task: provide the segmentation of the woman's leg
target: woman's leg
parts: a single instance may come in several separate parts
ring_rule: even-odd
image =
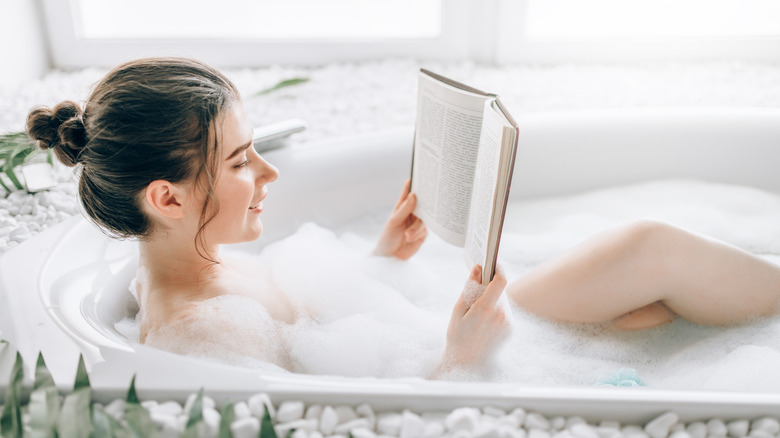
[[[586,323],[614,321],[619,328],[646,328],[672,320],[672,312],[695,323],[718,325],[742,322],[750,318],[775,314],[780,308],[780,268],[733,246],[654,221],[641,221],[627,226],[597,234],[569,251],[541,265],[508,286],[507,293],[517,304],[540,316],[563,321]]]

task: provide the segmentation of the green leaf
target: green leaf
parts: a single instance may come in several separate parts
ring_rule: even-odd
[[[125,409],[125,420],[127,423],[129,436],[137,438],[156,437],[158,436],[158,430],[156,424],[153,422],[149,413],[144,407],[139,404],[133,403],[127,403]]]
[[[293,428],[293,429],[288,430],[287,435],[286,433],[285,438],[292,438],[293,435],[296,429]],[[350,437],[348,438],[352,438],[350,432]]]
[[[97,438],[100,437],[106,437],[125,438],[129,436],[127,431],[122,425],[122,424],[99,408],[94,406],[93,411],[93,421],[94,429],[93,436]]]
[[[235,415],[232,402],[227,402],[224,406],[221,412],[221,419],[218,434],[218,438],[232,438],[232,433],[230,427],[233,422],[235,418]]]
[[[46,365],[43,357],[41,353],[39,353],[36,365],[35,375],[34,390],[51,387],[52,388],[56,388],[55,384],[51,375]]]
[[[151,419],[149,412],[141,405],[135,389],[135,374],[131,380],[126,399],[125,414],[125,418],[128,428],[128,436],[140,438],[149,437],[154,437],[158,436],[158,430],[156,425]]]
[[[10,193],[11,191],[7,186],[5,183],[4,184],[1,178],[0,180],[0,187],[2,187],[5,191]]]
[[[297,78],[292,78],[281,81],[271,87],[261,90],[250,95],[250,98],[256,97],[270,93],[278,90],[284,88],[308,82],[310,79],[306,77],[295,77]]]
[[[273,426],[273,422],[270,416],[269,410],[267,407],[264,411],[263,417],[261,421],[260,438],[278,438],[275,430]]]
[[[80,355],[75,380],[73,392],[65,397],[59,417],[57,421],[57,431],[59,438],[67,438],[88,437],[93,429],[92,422],[91,388],[83,356],[84,355]]]
[[[57,422],[57,431],[59,438],[76,438],[89,437],[93,430],[92,423],[92,407],[90,401],[91,395],[91,391],[89,387],[80,387],[66,397],[63,403],[61,413]]]
[[[30,437],[39,438],[52,438],[56,437],[56,427],[59,416],[62,399],[46,366],[45,362],[41,353],[39,353],[35,371],[35,380],[33,389],[28,406],[28,411],[30,415]]]
[[[56,437],[57,424],[60,416],[60,407],[62,402],[62,398],[55,387],[42,387],[32,392],[28,406],[28,411],[30,415],[29,425],[30,429],[29,437],[33,438],[52,438]]]
[[[80,354],[79,358],[79,362],[76,375],[74,387],[74,391],[85,388],[90,390],[90,383],[88,375],[86,369],[84,360],[82,355]]]
[[[14,186],[19,189],[23,188],[15,172],[16,167],[27,162],[41,150],[37,146],[37,142],[32,139],[24,132],[16,132],[7,134],[0,135],[0,157],[3,161],[3,165],[0,169],[9,179]],[[0,185],[7,191],[9,191],[7,185],[0,181]],[[50,156],[52,151],[48,151]]]
[[[203,401],[202,403],[203,395],[203,388],[201,388],[198,393],[188,414],[189,415],[184,432],[182,436],[184,438],[194,438],[198,436],[197,426],[203,421]]]
[[[4,171],[6,175],[11,181],[14,186],[18,189],[23,189],[22,185],[16,176],[13,168],[8,168],[8,169]]]
[[[132,403],[136,404],[140,404],[140,402],[137,396],[135,388],[135,379],[136,375],[134,374],[131,380],[131,383],[127,393],[126,399],[126,403],[128,404]]]
[[[23,427],[21,413],[21,395],[22,385],[24,377],[23,362],[21,355],[17,351],[15,362],[11,374],[3,411],[0,415],[0,435],[4,438],[21,438],[23,435]]]

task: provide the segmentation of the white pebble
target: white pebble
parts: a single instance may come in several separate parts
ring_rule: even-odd
[[[323,438],[323,436],[321,432],[319,431],[314,431],[309,434],[309,438]]]
[[[126,405],[125,400],[121,399],[115,399],[106,406],[104,410],[105,413],[112,416],[116,420],[121,422],[124,418],[124,413]]]
[[[476,426],[475,430],[472,435],[475,438],[499,438],[499,432],[497,428],[495,423],[481,423]]]
[[[561,416],[555,416],[549,420],[550,425],[550,429],[554,431],[558,431],[564,429],[566,426],[566,418],[565,418]]]
[[[551,438],[575,438],[573,434],[567,429],[564,429],[554,433]]]
[[[158,405],[158,402],[155,400],[147,400],[141,402],[140,405],[144,408],[149,411]]]
[[[402,421],[401,425],[400,438],[417,438],[422,436],[425,428],[425,423],[420,416],[408,410],[404,410],[402,414]]]
[[[364,418],[356,418],[356,419],[339,424],[336,428],[335,431],[336,434],[342,434],[347,435],[351,430],[355,428],[368,427],[368,420]]]
[[[29,230],[26,225],[22,224],[23,225],[19,225],[9,233],[9,238],[13,239],[17,236],[22,235],[29,234]]]
[[[600,437],[595,428],[587,424],[583,421],[582,423],[576,423],[572,425],[567,428],[571,433],[573,435],[578,438],[600,438]]]
[[[707,427],[701,420],[696,422],[692,422],[687,425],[686,430],[691,437],[692,438],[706,438],[708,432]]]
[[[644,429],[651,438],[663,438],[668,437],[671,427],[678,423],[680,417],[674,412],[667,412],[657,417],[646,424]]]
[[[203,407],[203,420],[197,427],[200,437],[205,438],[217,438],[221,416],[218,411],[212,407]],[[205,396],[204,401],[205,403]]]
[[[252,415],[262,420],[264,414],[267,410],[271,419],[276,419],[276,413],[273,405],[268,395],[264,393],[259,393],[249,398],[248,403],[249,408]]]
[[[767,432],[761,430],[757,430],[755,431],[751,431],[750,435],[748,436],[751,438],[774,438],[775,436],[776,435],[772,435]]]
[[[629,426],[625,426],[621,429],[621,433],[627,438],[648,438],[648,434],[641,427],[632,425],[627,425]]]
[[[683,430],[679,430],[669,434],[670,438],[691,438],[687,431]]]
[[[371,429],[364,427],[360,427],[362,428],[357,428],[352,430],[350,433],[351,434],[353,438],[374,438],[377,436]]]
[[[485,406],[482,410],[483,414],[489,415],[493,417],[498,418],[503,416],[506,415],[506,411],[500,408],[492,406]]]
[[[340,424],[351,421],[358,418],[358,416],[353,408],[345,405],[335,407],[335,411],[338,417],[338,423]]]
[[[537,412],[531,412],[526,415],[524,424],[527,429],[537,429],[546,430],[550,429],[550,422],[541,414]]]
[[[735,438],[740,438],[745,437],[748,433],[750,427],[750,423],[746,420],[735,420],[728,423],[727,424],[728,435]]]
[[[285,423],[303,418],[305,406],[302,401],[285,401],[280,404],[277,413],[276,420],[281,423]]]
[[[376,427],[376,415],[371,406],[367,403],[363,403],[355,407],[355,412],[362,418],[366,418],[369,424],[368,428],[372,430]]]
[[[335,410],[330,406],[325,406],[322,411],[321,417],[320,418],[319,429],[323,434],[328,435],[332,434],[338,424],[338,417]]]
[[[715,437],[725,437],[728,432],[727,428],[725,424],[722,420],[715,418],[717,419],[710,419],[707,423],[707,428],[708,436]]]
[[[320,419],[323,407],[319,404],[313,404],[308,407],[304,416],[304,418],[309,419]]]
[[[517,428],[507,427],[503,425],[499,425],[497,428],[498,436],[502,438],[526,438],[526,433],[525,429]]]
[[[520,428],[521,423],[516,416],[512,415],[505,415],[498,418],[497,422],[497,426],[501,427]]]
[[[551,437],[550,433],[546,430],[535,428],[533,428],[528,431],[528,438],[551,438]]]
[[[255,438],[259,435],[260,427],[260,419],[250,416],[233,421],[230,427],[233,437],[234,438]]]
[[[240,401],[233,406],[235,420],[246,418],[251,416],[250,410],[246,402]]]
[[[167,427],[169,428],[176,429],[177,423],[177,417],[171,414],[162,412],[150,412],[150,418],[157,426],[160,429]]]
[[[521,425],[524,423],[526,415],[526,411],[522,408],[515,408],[515,409],[511,411],[508,415],[514,416],[514,417],[518,419],[519,424]]]
[[[292,421],[278,424],[274,426],[277,436],[281,437],[285,437],[290,430],[302,430],[308,433],[315,431],[318,427],[318,420],[314,419],[299,419]]]
[[[294,430],[290,436],[292,438],[308,438],[310,434],[306,431],[302,429],[296,429],[298,430]]]
[[[377,423],[376,430],[381,434],[394,436],[398,436],[400,432],[402,421],[401,415],[397,413],[392,412],[388,413],[382,413],[377,416]]]
[[[780,431],[780,423],[777,419],[769,417],[763,417],[753,421],[751,425],[750,430],[751,435],[754,435],[754,432],[764,432],[770,435],[777,435]]]
[[[422,438],[435,438],[444,435],[446,429],[443,423],[438,421],[432,421],[426,423],[422,434]]]
[[[470,433],[474,431],[476,426],[479,422],[481,417],[479,410],[472,408],[464,407],[466,408],[459,408],[454,410],[446,417],[445,422],[447,429],[453,432],[463,430]]]
[[[615,438],[616,434],[620,434],[620,423],[613,421],[601,421],[596,429],[597,433],[598,433],[600,438]]]

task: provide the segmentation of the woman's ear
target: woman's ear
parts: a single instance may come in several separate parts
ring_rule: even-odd
[[[185,216],[184,202],[186,198],[186,193],[178,186],[165,180],[155,180],[148,185],[145,192],[145,199],[150,209],[154,212],[166,218],[175,219],[179,219]]]

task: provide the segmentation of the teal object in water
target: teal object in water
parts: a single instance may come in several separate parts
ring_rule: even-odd
[[[632,368],[621,368],[613,375],[603,375],[598,378],[595,384],[601,386],[626,387],[647,386],[639,377],[637,371]]]

